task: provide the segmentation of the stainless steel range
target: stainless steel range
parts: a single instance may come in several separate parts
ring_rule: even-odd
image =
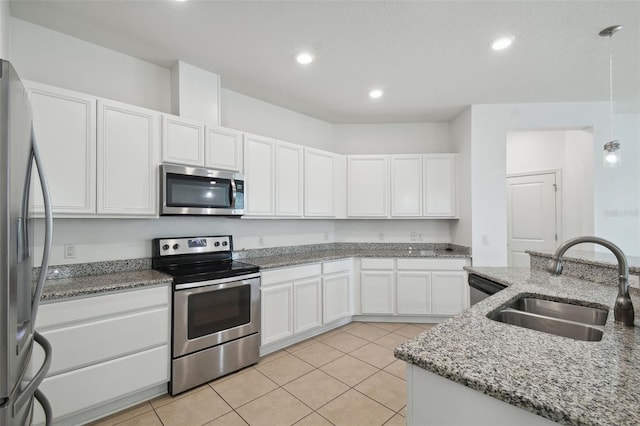
[[[259,357],[260,335],[260,274],[257,266],[232,260],[232,236],[210,236],[208,237],[162,238],[152,240],[152,268],[173,276],[172,364],[169,391],[172,396],[257,362]]]

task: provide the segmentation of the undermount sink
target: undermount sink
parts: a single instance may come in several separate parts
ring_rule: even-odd
[[[488,314],[488,318],[507,324],[518,326],[542,332],[585,341],[598,341],[602,339],[609,310],[604,307],[585,306],[583,302],[577,300],[555,301],[539,298],[533,295],[524,294],[517,296],[501,309]]]

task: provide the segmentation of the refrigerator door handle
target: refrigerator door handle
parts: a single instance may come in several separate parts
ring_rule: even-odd
[[[13,407],[14,412],[18,412],[23,406],[31,401],[40,383],[44,380],[45,376],[49,369],[51,364],[52,348],[48,340],[38,332],[34,330],[34,341],[42,347],[45,353],[44,362],[36,374],[22,390],[16,398]],[[51,419],[51,407],[49,406],[49,412],[47,417]],[[46,414],[47,408],[43,405]]]
[[[50,426],[52,423],[52,409],[50,403],[44,394],[37,388],[34,393],[35,398],[40,404],[43,409],[45,416],[45,426]]]
[[[52,206],[49,188],[46,175],[37,144],[34,129],[32,124],[31,129],[32,153],[38,172],[42,189],[42,193],[44,202],[45,216],[45,231],[44,246],[40,274],[33,298],[31,311],[32,323],[35,327],[38,307],[42,292],[46,279],[49,264],[52,241],[53,220],[52,213]]]

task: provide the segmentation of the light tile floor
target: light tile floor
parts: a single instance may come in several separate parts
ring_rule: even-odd
[[[405,363],[393,357],[393,348],[433,325],[429,324],[378,323],[353,322],[344,326],[263,357],[257,364],[174,397],[166,395],[92,423],[93,426],[135,426],[270,425],[343,425],[347,426],[404,425],[406,406]]]

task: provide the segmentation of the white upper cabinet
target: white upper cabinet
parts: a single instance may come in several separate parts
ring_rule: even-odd
[[[275,216],[275,140],[264,138],[258,136],[245,134],[244,147],[245,187],[245,211],[246,215],[262,216]]]
[[[118,215],[157,215],[157,167],[159,163],[158,146],[159,113],[149,110],[111,101],[98,101],[98,108],[97,167],[97,214]]]
[[[206,126],[205,131],[205,166],[213,168],[241,172],[243,171],[243,152],[242,133],[235,130],[213,126]]]
[[[203,124],[178,117],[164,114],[162,118],[162,161],[165,162],[185,164],[200,166],[204,166],[205,150],[205,129]]]
[[[391,158],[391,215],[397,217],[417,217],[422,216],[423,181],[422,176],[423,172],[422,159],[422,155],[393,155]]]
[[[430,154],[423,157],[424,199],[424,207],[423,216],[428,217],[453,218],[458,216],[457,207],[457,154]]]
[[[302,216],[303,194],[303,148],[298,145],[278,141],[276,144],[276,159],[275,163],[276,167],[276,186],[275,190],[276,200],[276,215],[281,216]]]
[[[314,217],[335,217],[334,199],[335,197],[334,185],[335,179],[335,154],[328,152],[309,148],[305,148],[304,153],[304,212],[305,216]]]
[[[347,189],[347,215],[350,217],[388,217],[389,213],[388,200],[389,173],[388,172],[388,156],[384,155],[357,155],[359,156],[348,156]]]
[[[29,82],[27,85],[33,110],[35,134],[45,167],[51,192],[53,212],[55,216],[73,214],[95,214],[96,178],[96,98],[78,93]],[[44,212],[42,194],[37,174],[34,168],[33,180],[34,184],[34,211]]]

